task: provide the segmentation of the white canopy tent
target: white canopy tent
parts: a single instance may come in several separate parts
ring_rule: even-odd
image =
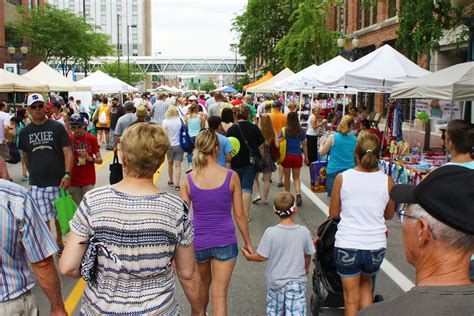
[[[49,92],[48,86],[40,83],[21,76],[7,71],[1,68],[0,69],[0,92],[23,92],[27,93],[32,92]]]
[[[118,79],[110,76],[106,74],[99,70],[97,70],[89,76],[82,79],[77,82],[77,85],[84,87],[90,87],[91,92],[102,93],[127,92],[133,92],[137,91],[137,89]]]
[[[49,91],[65,92],[78,91],[90,91],[90,86],[82,86],[78,84],[72,80],[64,76],[43,62],[40,62],[38,65],[27,73],[23,75],[23,77],[46,85],[49,87]]]
[[[318,66],[314,64],[302,70],[286,79],[283,80],[275,83],[274,87],[280,91],[299,91],[303,90],[301,81],[303,80],[304,76],[315,71],[318,67]]]
[[[460,101],[474,100],[474,62],[467,62],[458,64],[413,80],[400,84],[394,86],[390,98],[401,99],[399,98],[432,99]]]
[[[279,92],[279,90],[275,88],[274,84],[284,80],[294,75],[294,72],[289,69],[290,68],[285,68],[285,69],[267,81],[266,81],[259,85],[247,89],[247,93],[274,93]]]
[[[351,67],[342,74],[337,74],[337,76],[316,79],[324,86],[331,87],[344,87],[355,88],[362,92],[372,92],[387,93],[391,91],[393,85],[424,76],[430,73],[430,72],[418,66],[389,45],[385,45],[354,62]]]

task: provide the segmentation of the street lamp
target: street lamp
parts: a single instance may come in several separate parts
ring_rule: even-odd
[[[16,54],[16,48],[13,46],[9,46],[7,49],[7,50],[10,55],[11,59],[15,61],[17,65],[17,73],[20,74],[20,63],[25,59],[26,55],[28,52],[28,47],[27,47],[24,45],[22,45],[19,49],[19,50],[21,54],[22,55]]]
[[[127,80],[130,85],[130,45],[129,36],[130,28],[137,28],[137,25],[135,24],[131,24],[133,25],[127,25]]]
[[[345,48],[347,41],[347,40],[341,32],[341,34],[339,38],[338,38],[336,43],[340,50],[340,55],[342,56],[347,55],[350,59],[354,58],[355,59],[357,57],[358,49],[360,46],[360,40],[357,34],[356,33],[351,42],[352,48],[351,50],[346,50]]]
[[[120,42],[120,25],[119,20],[121,16],[120,14],[117,14],[117,58],[118,56],[117,63],[117,78],[120,79],[120,57],[121,53]]]

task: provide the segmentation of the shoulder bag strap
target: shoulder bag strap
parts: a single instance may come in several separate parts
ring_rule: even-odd
[[[254,152],[253,151],[249,145],[248,142],[241,129],[238,122],[236,124],[239,130],[242,137],[243,138],[246,145],[251,154],[255,156]]]

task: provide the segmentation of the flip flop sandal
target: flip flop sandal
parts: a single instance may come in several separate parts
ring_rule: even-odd
[[[180,186],[175,186],[175,190],[178,191],[180,191]]]
[[[173,187],[174,185],[174,183],[170,181],[168,181],[168,186]]]

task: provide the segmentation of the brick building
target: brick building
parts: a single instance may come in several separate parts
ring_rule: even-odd
[[[363,56],[386,44],[388,44],[403,53],[402,49],[396,46],[397,30],[399,26],[398,12],[400,8],[400,0],[395,0],[375,1],[370,5],[363,5],[361,0],[341,0],[340,4],[332,6],[327,22],[329,30],[341,32],[347,38],[352,39],[357,35],[360,40],[359,48],[357,52],[356,58]],[[369,103],[373,103],[375,112],[383,112],[384,95],[380,94],[376,94],[375,96],[371,95]],[[347,41],[346,50],[351,50],[351,41]]]
[[[0,67],[4,68],[4,63],[16,63],[11,58],[7,50],[8,45],[15,45],[19,54],[19,49],[22,43],[14,43],[11,37],[11,32],[5,24],[19,17],[16,10],[16,6],[20,5],[31,8],[44,4],[46,2],[43,0],[0,0]],[[25,69],[29,69],[33,67],[39,61],[27,55],[20,68]]]

